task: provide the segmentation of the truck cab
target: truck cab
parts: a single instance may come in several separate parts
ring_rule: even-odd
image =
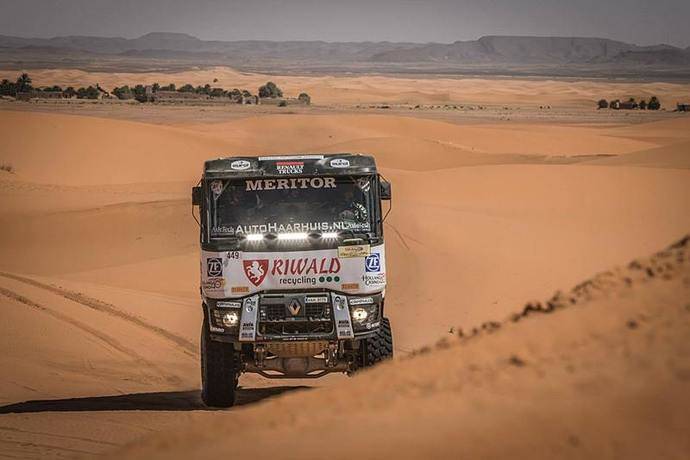
[[[225,407],[233,405],[239,376],[247,371],[269,378],[316,378],[334,372],[350,373],[393,357],[393,346],[390,322],[385,315],[386,265],[383,224],[385,217],[382,201],[391,200],[391,185],[378,173],[373,156],[344,153],[339,154],[220,158],[206,161],[201,181],[192,191],[193,206],[198,206],[201,251],[200,272],[200,289],[204,319],[201,334],[202,399],[208,406]]]

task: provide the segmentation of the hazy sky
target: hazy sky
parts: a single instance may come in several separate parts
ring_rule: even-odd
[[[205,39],[229,40],[252,39],[285,40],[454,42],[493,34],[522,35],[594,36],[612,38],[640,44],[668,43],[690,47],[690,0],[313,0],[0,0],[0,34],[39,37],[50,37],[58,35],[86,35],[136,37],[152,31],[183,32]]]

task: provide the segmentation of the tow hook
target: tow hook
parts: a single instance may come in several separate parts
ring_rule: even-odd
[[[326,367],[332,368],[336,366],[338,361],[338,346],[336,342],[331,342],[328,346],[326,353]]]
[[[266,351],[265,352],[265,347],[262,345],[257,345],[255,348],[254,352],[255,356],[255,364],[257,368],[263,368],[264,366],[264,362]]]

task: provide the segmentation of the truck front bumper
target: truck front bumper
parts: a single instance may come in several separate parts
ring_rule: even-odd
[[[205,305],[209,319],[210,332],[214,340],[226,342],[249,343],[337,341],[364,338],[375,332],[379,325],[383,307],[383,299],[381,294],[366,296],[347,296],[341,293],[321,291],[317,292],[268,292],[254,295],[238,300],[221,300],[207,299]]]

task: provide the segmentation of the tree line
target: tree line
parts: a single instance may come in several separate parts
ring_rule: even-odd
[[[18,93],[44,92],[59,92],[64,98],[93,99],[98,99],[101,93],[108,94],[98,86],[81,87],[77,89],[71,86],[64,89],[58,85],[42,87],[34,87],[30,76],[26,73],[22,73],[14,82],[4,79],[0,83],[0,96],[7,96],[16,97]],[[152,94],[161,91],[199,94],[214,98],[228,98],[236,102],[241,102],[243,98],[255,97],[249,90],[235,88],[229,90],[219,87],[215,87],[210,84],[195,86],[189,83],[183,85],[178,88],[174,83],[163,86],[156,82],[151,87]],[[122,100],[128,100],[132,99],[142,102],[150,102],[150,96],[147,92],[147,85],[137,84],[133,86],[126,85],[114,88],[110,94]],[[274,82],[270,81],[258,88],[258,98],[283,98],[283,92]],[[308,105],[311,101],[310,95],[303,92],[298,96],[298,100]]]
[[[648,102],[644,99],[638,101],[632,97],[625,101],[623,101],[616,99],[609,101],[602,99],[598,101],[597,105],[599,109],[628,109],[651,110],[661,110],[661,104],[659,100],[656,96],[652,96]]]
[[[42,87],[33,87],[31,78],[27,73],[23,73],[13,82],[4,78],[0,83],[0,96],[8,96],[15,97],[19,94],[23,93],[40,92],[56,92],[61,93],[62,97],[67,98],[76,97],[80,99],[97,99],[102,90],[95,86],[81,87],[76,89],[71,86],[63,88],[57,85]]]

